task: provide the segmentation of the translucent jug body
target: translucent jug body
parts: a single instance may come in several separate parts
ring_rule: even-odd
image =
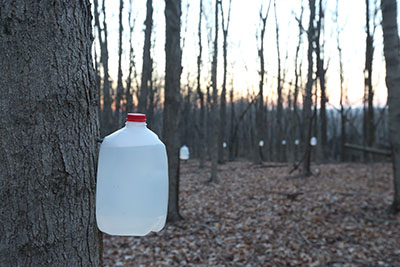
[[[183,145],[180,149],[180,159],[183,160],[188,160],[189,158],[189,150],[187,146],[185,145]]]
[[[96,216],[98,228],[105,233],[113,235],[126,235],[143,236],[152,231],[160,231],[165,224],[168,201],[168,171],[167,156],[165,147],[156,134],[148,129],[145,122],[132,121],[128,120],[125,127],[104,138],[100,148],[97,179],[96,202]]]

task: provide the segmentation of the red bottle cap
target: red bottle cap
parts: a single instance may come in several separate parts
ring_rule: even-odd
[[[128,113],[126,119],[126,121],[133,122],[146,122],[146,116],[145,114],[137,113]]]

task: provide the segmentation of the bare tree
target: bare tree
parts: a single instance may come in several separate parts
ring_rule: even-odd
[[[229,7],[227,17],[227,22],[225,25],[225,18],[223,8],[222,1],[219,2],[220,4],[222,24],[223,36],[223,81],[221,94],[220,101],[220,120],[218,146],[218,161],[223,164],[224,160],[224,153],[223,142],[226,141],[226,97],[227,63],[227,48],[228,42],[227,44],[228,32],[230,23],[231,5],[232,0],[229,0]]]
[[[101,29],[100,24],[98,9],[98,0],[94,0],[94,12],[95,26],[98,32],[97,36],[98,36],[100,48],[100,59],[103,69],[103,74],[102,93],[103,97],[102,106],[103,104],[102,111],[100,114],[100,128],[102,136],[106,135],[112,131],[111,122],[111,108],[110,85],[109,79],[108,56],[108,36],[106,18],[105,0],[102,1],[103,25],[103,29]],[[105,34],[103,39],[102,31]]]
[[[122,118],[122,104],[123,89],[122,74],[122,48],[123,20],[123,0],[120,0],[119,13],[119,37],[118,58],[118,73],[116,103],[115,118],[116,128],[120,128],[122,123],[123,123]]]
[[[346,160],[346,152],[345,147],[347,131],[346,130],[346,115],[345,111],[344,102],[347,98],[347,91],[345,87],[344,86],[344,75],[343,66],[342,53],[342,49],[340,45],[340,29],[338,24],[339,18],[338,20],[339,14],[339,1],[337,0],[336,3],[336,13],[335,17],[337,28],[337,47],[339,58],[339,64],[340,86],[340,115],[341,121],[340,154],[340,158],[342,162]]]
[[[313,45],[315,37],[314,18],[315,20],[315,0],[309,0],[310,14],[309,21],[309,25],[307,33],[308,41],[308,71],[306,88],[304,108],[304,113],[305,119],[304,121],[305,125],[304,129],[306,132],[305,136],[304,149],[303,175],[307,177],[311,175],[310,162],[311,164],[311,149],[310,142],[312,131],[312,113],[311,109],[312,103],[312,99],[313,75],[313,54],[314,50]]]
[[[128,75],[126,83],[126,113],[134,111],[133,110],[133,95],[132,76],[132,72],[137,70],[136,69],[135,62],[135,58],[133,46],[133,39],[132,37],[135,23],[135,19],[132,20],[131,15],[132,17],[132,0],[130,0],[129,5],[128,22],[129,20],[129,48],[130,46],[129,53],[129,64]]]
[[[371,29],[371,21],[374,25],[375,21],[375,15],[371,19],[370,8],[370,0],[365,0],[366,6],[366,47],[365,58],[364,81],[364,141],[364,145],[372,147],[374,142],[374,109],[373,104],[374,92],[372,82],[373,63],[374,47],[374,40],[375,26],[373,25],[373,29]],[[375,10],[374,15],[377,11],[376,3],[374,4]],[[369,156],[372,157],[371,153]]]
[[[145,22],[145,35],[143,51],[143,58],[142,71],[141,82],[138,105],[138,111],[143,113],[147,113],[148,103],[148,94],[150,89],[150,84],[152,80],[152,61],[150,52],[151,48],[151,37],[153,22],[153,11],[152,0],[147,0],[146,5],[147,6],[146,10],[147,10]]]
[[[400,65],[400,42],[398,33],[397,16],[397,0],[381,0],[381,7],[383,20],[382,24],[384,40],[384,52],[386,63],[386,82],[388,90],[389,120],[389,133],[392,150],[392,155],[394,182],[394,197],[392,205],[392,209],[396,212],[400,212],[400,135],[398,134],[400,130]]]
[[[234,158],[234,148],[235,146],[233,140],[234,121],[235,119],[235,107],[234,94],[234,90],[233,81],[231,81],[230,100],[230,113],[231,111],[230,118],[230,125],[229,140],[228,144],[229,144],[228,148],[229,152],[229,159],[231,162]]]
[[[211,76],[212,74],[212,93],[211,116],[211,121],[212,131],[210,143],[211,165],[212,163],[211,169],[211,173],[210,182],[217,182],[217,173],[218,151],[218,128],[219,124],[218,107],[218,93],[217,82],[218,48],[218,39],[219,25],[218,4],[220,0],[215,0],[215,33],[213,49],[212,71]]]
[[[265,73],[264,46],[264,39],[266,27],[266,22],[268,17],[271,1],[269,3],[265,16],[262,13],[262,6],[259,14],[262,25],[260,35],[260,45],[258,49],[258,55],[260,59],[260,68],[259,75],[260,73],[259,90],[257,101],[256,112],[256,133],[257,139],[253,144],[254,149],[255,153],[255,163],[261,163],[261,156],[262,148],[259,148],[258,142],[262,140],[267,138],[265,123],[264,97],[263,91],[264,87]]]
[[[205,117],[204,98],[204,94],[201,89],[201,76],[202,58],[202,36],[201,32],[203,8],[203,0],[200,0],[199,16],[198,33],[198,37],[199,53],[197,59],[197,92],[200,105],[199,126],[199,154],[200,162],[199,167],[202,168],[204,167],[205,155]]]
[[[299,133],[299,116],[297,108],[298,96],[300,84],[301,70],[301,63],[299,67],[299,55],[300,47],[302,42],[302,38],[303,28],[302,23],[304,8],[302,3],[301,5],[301,10],[300,17],[296,19],[298,23],[299,32],[298,35],[298,43],[296,48],[295,59],[295,78],[293,98],[293,106],[292,125],[291,129],[292,129],[291,134],[293,137],[291,141],[293,142],[293,138],[299,140],[298,131]],[[293,152],[294,152],[294,156],[293,157],[295,161],[297,160],[298,146],[300,145],[296,145]]]
[[[179,129],[180,88],[181,64],[180,30],[181,24],[181,0],[166,0],[165,10],[166,26],[166,38],[165,49],[166,53],[165,80],[164,102],[163,123],[163,140],[166,146],[168,156],[169,178],[169,191],[168,210],[167,221],[176,221],[182,219],[179,210],[179,136],[175,133],[178,133]]]
[[[102,241],[95,222],[95,169],[97,154],[95,137],[99,135],[97,120],[97,93],[91,53],[92,35],[90,1],[57,1],[29,2],[1,1],[0,6],[0,61],[3,67],[0,73],[0,93],[2,98],[0,112],[0,131],[1,135],[0,152],[0,266],[102,266]]]
[[[282,76],[281,65],[281,60],[279,40],[279,26],[276,11],[276,0],[274,0],[274,7],[275,21],[276,37],[277,59],[278,66],[277,85],[277,93],[278,97],[277,102],[277,114],[276,118],[277,122],[277,135],[276,142],[275,142],[278,159],[280,161],[284,160],[283,159],[282,146],[281,142],[284,137],[282,129],[282,118],[283,120],[282,113],[283,109],[282,102],[282,79],[281,74]]]
[[[325,67],[323,47],[324,45],[324,40],[321,40],[321,34],[323,30],[324,26],[324,14],[325,12],[322,0],[319,0],[319,15],[317,23],[316,34],[317,35],[315,40],[316,46],[315,46],[317,69],[317,76],[319,80],[321,94],[320,105],[320,126],[321,142],[322,153],[323,159],[327,159],[328,155],[327,144],[327,127],[326,104],[327,100],[326,93],[326,83],[325,78],[327,70]],[[316,95],[315,108],[317,108],[317,97]],[[317,126],[316,122],[314,126]]]

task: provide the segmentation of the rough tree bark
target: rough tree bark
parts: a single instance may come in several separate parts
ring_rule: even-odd
[[[312,131],[312,98],[313,76],[313,46],[315,31],[314,27],[315,9],[315,0],[309,0],[310,14],[309,23],[309,27],[307,32],[308,42],[308,71],[306,89],[304,109],[304,114],[305,118],[304,122],[305,126],[304,130],[305,132],[304,151],[303,170],[303,175],[307,177],[311,175],[310,162],[311,164],[311,147],[310,142]]]
[[[203,2],[204,1],[200,0],[199,17],[198,32],[198,36],[199,54],[197,58],[197,92],[199,100],[200,105],[199,124],[199,157],[200,161],[199,164],[199,168],[204,168],[205,156],[205,117],[204,98],[204,94],[201,89],[201,73],[202,59],[201,61],[202,55],[202,39],[201,28],[202,22],[203,6]]]
[[[179,134],[178,136],[179,128],[180,88],[181,64],[180,30],[181,24],[181,0],[166,0],[165,10],[166,26],[166,40],[165,47],[166,57],[164,103],[163,120],[163,140],[166,146],[168,158],[169,176],[169,199],[167,220],[171,222],[182,219],[179,210]]]
[[[219,30],[218,7],[218,2],[221,0],[215,0],[215,35],[213,48],[212,73],[211,72],[212,78],[212,92],[211,117],[211,121],[212,131],[210,143],[211,167],[211,176],[209,182],[217,182],[217,174],[218,152],[218,129],[219,125],[218,102],[217,74],[218,56],[218,34]]]
[[[0,6],[0,61],[3,67],[0,73],[0,130],[1,134],[0,153],[0,266],[101,266],[101,237],[95,224],[95,169],[97,154],[96,138],[98,134],[96,85],[91,53],[92,36],[91,19],[91,10],[89,1],[1,1]]]
[[[122,74],[122,45],[123,23],[123,0],[120,0],[119,13],[119,37],[118,58],[118,72],[117,85],[116,106],[115,114],[114,119],[114,123],[116,124],[116,128],[120,128],[123,122],[122,117],[122,105],[121,105],[123,93]]]
[[[383,20],[382,24],[384,40],[384,52],[386,63],[386,82],[388,90],[389,122],[389,134],[392,147],[392,156],[394,179],[394,196],[392,205],[392,209],[396,212],[400,212],[400,134],[400,81],[400,42],[398,33],[397,16],[397,0],[381,0],[381,7]]]
[[[150,52],[151,48],[151,36],[153,23],[153,19],[152,17],[153,13],[152,0],[147,0],[147,12],[145,22],[145,35],[143,51],[143,58],[142,71],[140,91],[139,95],[138,108],[138,112],[145,113],[147,112],[148,102],[148,94],[150,89],[149,86],[151,82],[152,76],[152,61]]]
[[[222,0],[220,3],[222,24],[223,36],[223,81],[221,94],[220,101],[220,119],[218,145],[218,159],[219,163],[224,163],[225,159],[224,158],[224,151],[223,144],[226,140],[226,124],[227,126],[226,117],[226,90],[227,68],[227,43],[228,33],[230,22],[231,4],[231,0],[229,0],[229,7],[227,17],[227,22],[225,25],[225,19],[223,9]]]

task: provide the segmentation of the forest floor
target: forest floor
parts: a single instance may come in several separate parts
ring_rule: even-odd
[[[152,233],[144,237],[124,237],[104,235],[104,266],[183,266],[190,265],[213,266],[344,266],[400,266],[400,215],[392,215],[388,209],[391,202],[393,185],[391,164],[385,163],[374,163],[374,176],[369,165],[361,164],[329,164],[312,166],[313,176],[308,178],[301,178],[295,173],[289,175],[290,167],[277,167],[275,163],[265,163],[261,166],[246,162],[232,162],[219,166],[219,184],[206,184],[209,177],[209,166],[203,170],[199,170],[197,161],[194,160],[181,164],[181,172],[180,207],[184,220],[174,224],[168,224],[160,233]]]

